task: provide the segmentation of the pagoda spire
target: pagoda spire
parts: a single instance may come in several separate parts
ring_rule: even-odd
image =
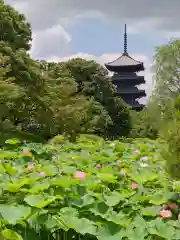
[[[125,23],[124,34],[124,51],[123,55],[128,55],[127,50],[127,30],[126,25]]]

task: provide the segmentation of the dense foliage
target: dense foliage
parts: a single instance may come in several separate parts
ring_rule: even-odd
[[[138,140],[131,143],[107,142],[94,136],[85,135],[80,137],[75,145],[67,141],[62,144],[51,145],[31,144],[22,145],[15,139],[7,141],[5,146],[0,152],[0,174],[1,193],[0,197],[1,235],[6,239],[13,240],[28,239],[61,239],[65,240],[76,239],[98,239],[103,240],[110,239],[150,239],[154,240],[167,239],[179,239],[180,234],[179,219],[179,200],[180,182],[170,180],[164,169],[164,162],[160,155],[161,143],[145,140]]]
[[[106,70],[94,61],[88,61],[81,59],[75,59],[65,63],[51,63],[44,61],[37,61],[32,59],[26,51],[30,49],[31,29],[24,16],[20,14],[11,7],[4,4],[2,0],[0,2],[0,24],[2,30],[0,34],[0,67],[1,65],[0,76],[1,92],[0,119],[2,142],[9,137],[16,136],[26,139],[36,140],[41,141],[46,140],[60,133],[68,135],[71,140],[75,140],[79,133],[95,133],[102,136],[112,138],[117,138],[121,136],[127,136],[131,127],[131,120],[128,108],[122,100],[114,97],[115,90],[109,78]]]
[[[18,13],[16,10],[9,6],[5,4],[3,0],[0,0],[0,24],[1,28],[0,35],[0,41],[3,41],[13,49],[13,51],[17,50],[18,49],[23,49],[28,50],[30,49],[31,33],[31,29],[29,24],[25,18],[24,15]]]

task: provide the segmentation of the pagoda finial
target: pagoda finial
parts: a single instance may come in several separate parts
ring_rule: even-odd
[[[126,25],[125,23],[124,34],[124,55],[127,55],[127,32]]]

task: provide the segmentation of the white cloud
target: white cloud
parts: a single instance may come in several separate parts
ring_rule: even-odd
[[[157,35],[159,30],[159,34],[169,39],[172,35],[178,37],[180,34],[180,27],[179,23],[180,19],[179,11],[180,7],[180,1],[178,0],[169,1],[159,0],[150,0],[152,1],[138,0],[135,1],[129,0],[84,0],[19,0],[5,0],[5,2],[13,6],[22,13],[24,13],[29,22],[31,23],[33,32],[33,41],[32,56],[36,58],[48,58],[54,55],[59,56],[68,56],[71,50],[69,43],[71,39],[70,31],[70,27],[78,21],[88,18],[94,18],[117,24],[121,25],[128,22],[128,31],[132,34],[144,34],[153,36],[153,33]]]
[[[159,0],[150,0],[152,1],[138,0],[134,1],[130,0],[90,0],[92,1],[86,0],[50,0],[37,0],[39,1],[31,0],[4,0],[13,5],[25,14],[31,23],[34,29],[44,29],[60,23],[62,18],[66,18],[70,21],[74,21],[75,18],[79,16],[84,16],[84,17],[92,15],[99,16],[103,16],[107,19],[111,21],[121,22],[127,20],[134,24],[141,22],[145,22],[148,29],[151,24],[154,28],[161,29],[165,29],[168,31],[179,31],[180,29],[179,21],[180,19],[179,11],[180,7],[180,1],[178,0],[169,1]]]
[[[51,28],[49,28],[43,31],[42,30],[33,32],[32,37],[33,37],[31,53],[34,58],[38,58],[45,59],[49,56],[53,55],[62,56],[67,54],[69,50],[69,46],[68,45],[72,39],[70,34],[60,25],[56,25]]]

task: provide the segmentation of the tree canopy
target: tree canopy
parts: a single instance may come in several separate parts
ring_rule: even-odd
[[[167,44],[163,45],[156,48],[154,59],[155,81],[155,88],[153,93],[154,97],[158,98],[159,100],[160,101],[169,98],[175,98],[180,92],[180,40],[172,40]]]
[[[108,75],[108,71],[94,61],[87,61],[83,59],[75,59],[64,62],[54,63],[56,62],[39,61],[31,58],[28,52],[31,45],[31,28],[24,15],[18,13],[17,11],[0,0],[0,22],[1,26],[0,41],[0,63],[1,67],[0,74],[0,87],[1,91],[0,98],[1,103],[0,108],[0,123],[9,126],[2,129],[3,134],[8,132],[9,128],[11,133],[24,133],[34,135],[46,140],[57,134],[67,134],[71,139],[75,139],[78,133],[94,133],[106,137],[114,137],[127,136],[129,132],[131,125],[129,109],[122,100],[115,97],[115,89]]]
[[[18,13],[14,8],[10,6],[5,4],[3,0],[0,0],[0,24],[1,28],[0,33],[0,41],[3,41],[7,44],[14,50],[22,48],[26,50],[30,50],[31,33],[31,29],[30,25],[27,21],[23,14]]]

